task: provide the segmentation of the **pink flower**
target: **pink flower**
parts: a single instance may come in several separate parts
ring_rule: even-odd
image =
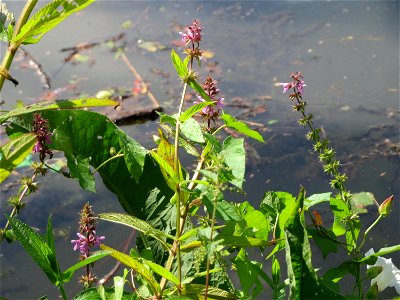
[[[291,84],[293,83],[280,83],[281,86],[283,86],[283,93],[284,93],[290,89],[291,89],[293,85]]]
[[[194,43],[198,43],[201,41],[202,37],[202,32],[201,34],[202,29],[203,28],[199,26],[200,24],[201,23],[197,20],[194,20],[192,24],[186,28],[186,33],[182,32],[179,32],[179,35],[180,33],[182,39],[182,43],[187,44],[190,42]]]
[[[279,83],[282,87],[283,85],[283,93],[293,88],[293,92],[301,95],[303,94],[303,90],[306,85],[303,80],[301,80],[303,77],[301,72],[297,72],[293,74],[291,74],[293,81],[289,83]]]

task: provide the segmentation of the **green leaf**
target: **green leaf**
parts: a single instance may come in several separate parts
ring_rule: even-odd
[[[224,158],[225,162],[232,172],[235,177],[236,178],[230,182],[241,189],[244,181],[245,169],[245,156],[244,141],[242,138],[236,139],[230,136],[224,140],[222,148],[221,154]]]
[[[171,59],[176,71],[180,78],[184,79],[185,78],[188,76],[188,72],[187,67],[176,52],[173,49],[171,52]]]
[[[320,230],[325,230],[322,232],[314,228],[308,228],[307,231],[312,237],[312,239],[318,247],[320,250],[322,254],[324,259],[326,258],[329,253],[337,253],[338,244],[339,243],[331,239],[335,239],[336,237],[332,230],[328,230],[322,229]]]
[[[143,171],[146,155],[148,151],[136,141],[130,138],[122,131],[118,131],[119,141],[120,146],[124,155],[125,162],[130,174],[132,174],[135,181],[138,182],[141,175]]]
[[[4,145],[0,149],[0,183],[4,181],[17,166],[31,153],[33,148],[36,141],[36,135],[32,133],[28,133],[19,136],[16,138],[9,141]]]
[[[285,226],[285,230],[286,236],[285,241],[286,259],[290,284],[290,299],[341,299],[344,298],[325,287],[317,277],[311,262],[311,250],[306,231],[304,217],[304,207],[305,191],[302,187],[296,201],[296,205],[293,209],[290,217]]]
[[[8,218],[9,221],[13,229],[16,238],[20,243],[33,260],[41,269],[46,275],[53,284],[60,282],[61,274],[57,272],[55,272],[53,263],[55,259],[55,255],[50,248],[44,238],[31,228],[30,226],[15,218]],[[56,267],[59,271],[58,265]]]
[[[195,120],[192,118],[188,118],[185,123],[182,123],[180,127],[183,134],[184,135],[190,140],[199,143],[203,143],[205,142],[201,128],[200,124]]]
[[[262,269],[262,264],[257,262],[251,261],[248,259],[246,251],[242,248],[234,260],[237,270],[237,272],[244,295],[245,298],[256,299],[258,294],[263,290],[263,285],[260,281],[257,271]]]
[[[269,224],[263,213],[257,210],[253,210],[245,214],[244,218],[246,222],[248,227],[252,227],[253,231],[254,237],[263,240],[268,240],[269,228]]]
[[[354,274],[357,270],[357,265],[352,261],[345,261],[339,266],[335,268],[330,269],[325,273],[321,279],[324,283],[326,285],[331,288],[331,289],[336,291],[339,292],[340,287],[338,283],[342,278],[348,274]]]
[[[160,265],[150,261],[149,260],[145,260],[145,264],[147,264],[152,270],[154,272],[163,277],[164,277],[173,283],[178,286],[179,285],[179,281],[177,277],[169,271]]]
[[[179,183],[179,179],[177,174],[172,166],[160,156],[157,152],[153,151],[150,152],[151,155],[158,164],[160,168],[168,174],[175,184]]]
[[[74,273],[74,272],[81,268],[98,260],[111,254],[111,251],[101,250],[93,253],[86,259],[77,263],[73,265],[63,272],[62,277],[62,281],[65,282],[69,282],[72,277]]]
[[[43,36],[43,35],[56,26],[65,19],[72,14],[86,7],[96,0],[75,0],[71,1],[65,0],[54,0],[45,6],[41,9],[24,24],[20,31],[15,38],[13,38],[12,42],[18,44],[30,44],[37,43]]]
[[[330,202],[331,197],[330,197],[332,193],[330,192],[325,192],[327,193],[315,194],[314,194],[310,196],[305,199],[304,204],[305,208],[309,208],[319,203],[326,202]]]
[[[369,211],[365,208],[368,206],[374,205],[376,202],[375,198],[373,194],[369,192],[359,192],[361,193],[352,194],[350,199],[351,203],[352,210],[357,213],[366,213]]]
[[[398,251],[400,251],[400,245],[396,245],[394,246],[382,248],[377,252],[361,259],[357,260],[357,262],[363,263],[371,265],[375,264],[376,261],[379,256],[383,256],[390,253]]]
[[[165,233],[154,228],[148,223],[140,219],[133,216],[127,214],[117,213],[102,213],[98,215],[99,220],[100,219],[127,226],[135,229],[145,234],[153,237],[163,243],[165,243],[164,240],[165,236],[167,238],[174,239],[174,236]]]
[[[192,106],[182,113],[179,119],[182,123],[189,119],[190,118],[194,115],[199,112],[204,108],[210,105],[214,105],[214,101],[210,101],[206,102],[201,102]]]
[[[270,246],[274,244],[274,242],[271,242],[264,239],[252,238],[252,237],[225,235],[221,235],[221,239],[223,240],[223,244],[227,246],[236,247],[246,248],[247,247],[263,247]]]
[[[111,299],[115,299],[116,295],[115,289],[113,288],[100,286],[97,288],[90,288],[82,291],[77,294],[73,299],[74,300],[98,300]],[[140,296],[137,293],[133,293],[123,292],[122,300],[141,300]]]
[[[90,162],[89,158],[86,158],[81,155],[74,156],[67,152],[66,151],[65,155],[67,159],[67,165],[70,171],[70,176],[73,178],[77,178],[81,187],[86,190],[93,192],[95,192],[95,179],[90,169]]]
[[[192,79],[188,81],[188,85],[192,87],[206,102],[213,102],[209,96],[204,90],[195,80]]]
[[[119,102],[112,100],[92,98],[80,98],[82,99],[66,100],[57,100],[53,103],[48,105],[40,104],[34,104],[17,108],[7,113],[0,115],[0,123],[3,123],[10,118],[13,117],[19,116],[30,113],[35,112],[47,110],[70,109],[76,109],[90,107],[113,106],[119,105]]]
[[[242,219],[237,212],[234,204],[230,203],[223,199],[223,194],[218,189],[218,191],[212,186],[208,186],[202,185],[197,187],[198,190],[201,191],[201,196],[199,196],[201,200],[207,208],[207,210],[210,214],[213,211],[214,203],[217,203],[216,212],[216,217],[221,220],[228,221],[228,220],[239,221]]]
[[[190,297],[192,299],[203,299],[206,291],[206,287],[205,285],[197,284],[187,284],[182,287],[182,295],[186,295]],[[207,293],[209,299],[238,299],[235,295],[229,292],[215,287],[209,286]],[[203,297],[200,297],[200,295],[203,296]]]
[[[114,281],[115,299],[116,300],[121,300],[123,296],[124,278],[120,276],[114,276],[113,281]]]
[[[228,114],[224,113],[221,117],[224,121],[226,125],[227,126],[236,130],[237,131],[250,137],[261,142],[265,142],[262,136],[256,131],[249,128],[248,125],[240,121],[238,121],[232,116]]]
[[[146,282],[149,283],[154,293],[158,294],[160,291],[160,287],[156,280],[155,280],[153,276],[142,263],[138,260],[130,256],[120,252],[114,249],[103,244],[100,245],[101,249],[110,251],[111,253],[110,255],[122,263],[136,271],[137,273],[141,275]]]
[[[337,236],[344,235],[342,234],[346,233],[346,228],[343,226],[342,221],[351,215],[351,213],[347,206],[347,204],[338,196],[336,197],[331,199],[330,203],[330,207],[334,215],[334,222],[332,228],[333,233]]]

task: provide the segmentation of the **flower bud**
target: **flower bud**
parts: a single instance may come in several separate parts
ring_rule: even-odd
[[[392,201],[394,197],[393,195],[389,197],[379,206],[379,214],[385,217],[388,216],[391,210],[392,205]]]

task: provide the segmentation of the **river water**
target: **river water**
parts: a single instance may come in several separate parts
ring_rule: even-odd
[[[302,71],[306,82],[305,98],[318,126],[322,126],[349,176],[348,188],[354,193],[364,191],[372,192],[379,203],[393,194],[395,202],[392,214],[375,228],[364,250],[374,247],[375,251],[383,247],[400,243],[399,232],[399,49],[399,1],[115,1],[99,1],[80,13],[71,17],[44,37],[39,44],[26,46],[26,50],[41,64],[51,81],[51,89],[44,89],[40,77],[29,66],[28,62],[17,56],[10,72],[21,82],[17,88],[7,82],[0,98],[6,102],[1,109],[10,109],[18,99],[30,104],[40,99],[59,99],[93,95],[102,90],[109,89],[129,90],[133,88],[135,78],[122,60],[116,58],[107,40],[124,32],[124,38],[114,43],[125,48],[125,53],[132,64],[150,86],[152,92],[167,113],[177,109],[180,84],[170,62],[170,48],[180,51],[176,46],[182,26],[198,18],[204,27],[204,38],[201,48],[206,49],[207,58],[202,63],[201,76],[211,73],[218,80],[221,91],[226,100],[225,111],[254,123],[268,143],[264,144],[248,141],[247,178],[244,189],[247,195],[229,195],[231,200],[247,200],[257,207],[266,190],[284,190],[296,194],[300,185],[305,186],[308,195],[329,191],[329,178],[323,173],[310,144],[304,138],[305,130],[296,125],[298,115],[291,111],[290,102],[277,83],[288,81],[291,72]],[[57,236],[57,250],[64,270],[78,259],[69,242],[75,237],[79,210],[86,201],[90,201],[96,213],[121,210],[115,196],[108,191],[98,179],[96,194],[82,191],[77,183],[53,174],[40,179],[40,190],[29,197],[27,206],[20,216],[25,222],[44,231],[48,214],[52,213]],[[46,294],[51,300],[57,297],[57,291],[23,251],[18,243],[1,245],[1,257],[0,296],[10,299],[34,299]],[[154,147],[151,137],[156,131],[157,122],[150,121],[140,124],[121,126],[125,131],[148,148]],[[107,243],[118,248],[129,234],[129,230],[102,223],[98,231],[107,236]],[[13,184],[19,177],[14,175],[1,186],[1,213],[7,212],[6,201],[17,190]],[[80,53],[70,62],[63,62],[69,53],[60,50],[82,43],[94,43],[100,44]],[[372,207],[369,213],[361,216],[365,229],[376,219],[377,209]],[[5,1],[17,17],[23,6],[23,2]],[[67,288],[71,296],[80,289],[74,278]],[[112,264],[111,260],[99,266],[98,276],[107,272]],[[335,265],[342,257],[330,254],[326,264]],[[394,289],[387,289],[381,296],[388,299],[396,294]],[[393,261],[400,267],[399,254],[393,254]],[[315,265],[320,265],[321,258],[315,253]],[[352,293],[350,282],[345,288],[347,293]],[[2,57],[6,46],[1,44]],[[22,175],[28,170],[18,169]],[[323,206],[320,213],[327,212]]]

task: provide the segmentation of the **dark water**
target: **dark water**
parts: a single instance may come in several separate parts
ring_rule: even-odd
[[[205,28],[202,48],[208,50],[211,57],[204,61],[200,76],[211,72],[219,81],[220,88],[226,100],[226,110],[234,115],[263,125],[261,131],[267,143],[263,144],[248,141],[248,173],[244,196],[227,195],[230,200],[247,200],[257,207],[266,190],[284,190],[296,194],[300,185],[305,185],[308,195],[329,190],[329,179],[324,174],[304,135],[305,131],[296,124],[298,116],[290,110],[290,102],[275,83],[288,80],[290,72],[302,71],[306,80],[305,97],[318,125],[322,125],[350,177],[348,187],[352,192],[371,191],[379,203],[394,193],[396,201],[392,214],[374,229],[364,251],[372,247],[376,250],[399,242],[399,125],[399,1],[303,1],[299,2],[257,1],[188,1],[167,2],[151,1],[101,1],[69,19],[42,39],[40,44],[25,47],[40,63],[51,78],[52,88],[58,98],[69,98],[81,95],[93,95],[101,90],[114,87],[131,89],[134,78],[124,63],[114,58],[115,53],[103,44],[80,54],[84,62],[74,64],[62,62],[68,54],[59,50],[85,42],[101,42],[123,32],[127,56],[144,79],[151,84],[151,90],[168,113],[177,109],[179,95],[179,85],[170,62],[170,50],[151,52],[138,46],[138,40],[146,42],[158,42],[169,48],[175,47],[171,42],[179,39],[180,26],[190,23],[195,18],[200,20]],[[57,248],[63,270],[78,259],[69,241],[75,237],[77,214],[83,204],[89,200],[96,212],[121,210],[114,195],[107,191],[99,179],[96,194],[81,191],[77,183],[52,174],[40,180],[40,190],[31,197],[20,218],[33,226],[44,231],[48,215],[52,212],[55,226],[63,235],[57,238]],[[47,294],[49,298],[57,298],[57,291],[21,249],[19,244],[1,244],[1,263],[0,296],[12,299],[32,299]],[[21,84],[16,88],[7,82],[0,97],[7,102],[2,109],[9,109],[19,98],[28,104],[45,95],[39,77],[16,58],[11,71]],[[152,121],[140,125],[122,126],[125,131],[149,148],[154,146],[151,139],[157,124]],[[131,232],[123,228],[100,224],[100,231],[107,236],[107,244],[119,247]],[[7,186],[19,177],[14,177],[3,184],[1,193],[1,212],[7,212],[6,199],[16,190]],[[315,266],[335,265],[344,259],[340,256],[330,255],[324,264],[318,253],[314,253]],[[360,217],[367,228],[375,219],[378,210],[372,208],[369,214]],[[99,266],[99,276],[107,272],[114,263],[110,260]],[[23,3],[8,1],[9,8],[18,15]],[[80,289],[73,280],[67,287],[71,296]],[[390,298],[396,293],[392,287],[381,294],[383,298]],[[400,267],[399,254],[392,254],[393,260]],[[122,27],[129,19],[132,23],[128,29]],[[351,283],[345,291],[351,293]],[[2,44],[2,56],[6,47]]]

